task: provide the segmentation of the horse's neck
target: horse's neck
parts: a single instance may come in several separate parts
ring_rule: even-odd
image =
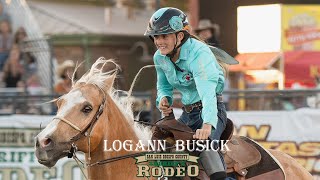
[[[129,152],[124,150],[123,148],[119,151],[114,151],[116,150],[105,152],[104,150],[106,145],[104,140],[107,140],[108,144],[107,150],[112,147],[112,143],[116,140],[119,140],[122,144],[126,140],[131,140],[133,144],[136,144],[138,141],[137,135],[135,133],[132,126],[128,122],[123,114],[113,102],[107,102],[108,111],[107,118],[102,117],[100,118],[107,119],[104,136],[100,142],[97,148],[91,154],[91,159],[90,163],[93,163],[102,160],[110,158],[129,154],[135,152]],[[89,173],[90,179],[96,179],[104,177],[107,179],[108,175],[111,178],[112,175],[114,180],[115,175],[121,179],[120,174],[123,174],[123,177],[135,176],[136,172],[135,164],[135,160],[131,158],[122,160],[103,165],[98,165],[89,169]],[[87,159],[89,154],[86,154]],[[119,146],[119,143],[116,145]]]

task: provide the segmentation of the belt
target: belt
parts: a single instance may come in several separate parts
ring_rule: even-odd
[[[197,102],[189,105],[184,105],[183,108],[187,113],[189,113],[194,109],[202,109],[202,102],[200,101]],[[223,100],[222,95],[217,95],[216,98],[217,98],[217,102],[223,102]]]
[[[218,102],[223,102],[223,98],[222,95],[216,95],[217,101]]]
[[[201,109],[202,107],[202,102],[200,101],[197,102],[189,105],[184,105],[183,108],[187,113],[190,113],[193,109],[198,108],[196,109]]]

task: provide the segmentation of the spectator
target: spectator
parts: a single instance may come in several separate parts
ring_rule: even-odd
[[[24,28],[23,27],[19,27],[16,32],[14,36],[14,39],[15,43],[20,45],[20,43],[21,43],[27,38],[27,34]]]
[[[27,85],[27,89],[29,94],[32,95],[37,95],[42,94],[42,90],[43,90],[38,76],[36,75],[38,74],[32,74],[29,78],[26,83]]]
[[[8,58],[10,50],[12,46],[13,42],[13,37],[10,24],[8,21],[5,20],[0,22],[0,70],[4,69],[3,68],[3,66]]]
[[[20,59],[23,60],[23,64],[26,72],[26,79],[27,79],[33,75],[33,74],[37,72],[37,68],[36,59],[30,52],[21,52],[21,56]],[[23,27],[19,27],[16,32],[14,36],[14,40],[15,44],[19,45],[21,51],[23,41],[26,40],[27,36],[27,34],[24,28]]]
[[[55,89],[55,93],[60,94],[65,94],[69,92],[72,86],[72,82],[71,79],[74,71],[75,65],[73,61],[71,60],[65,60],[57,69],[57,73],[59,77],[60,78],[61,78],[55,86],[54,91]]]
[[[23,73],[24,71],[23,67],[20,63],[20,53],[19,49],[17,45],[16,45],[14,46],[13,46],[10,52],[9,58],[8,59],[4,66],[3,71],[4,71],[3,76],[3,80],[5,83],[7,88],[8,87],[17,87],[18,82],[22,80]]]
[[[200,19],[198,26],[195,30],[195,32],[199,38],[200,38],[210,45],[217,47],[220,47],[220,42],[219,44],[218,38],[220,34],[220,28],[218,24],[212,24],[210,20],[208,19],[202,19],[201,21]]]
[[[0,1],[0,22],[3,21],[8,21],[10,24],[11,20],[11,19],[9,15],[4,11],[4,7],[2,3]]]
[[[37,69],[36,58],[35,60],[34,56],[30,55],[31,56],[27,55],[23,57],[24,62],[25,74],[27,79],[31,77],[33,75],[37,73]]]

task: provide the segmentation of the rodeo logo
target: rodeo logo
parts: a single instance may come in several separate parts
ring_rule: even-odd
[[[190,154],[174,153],[148,153],[141,156],[135,157],[138,170],[137,177],[179,177],[189,176],[190,177],[197,177],[199,174],[199,166],[197,165],[197,161],[199,157],[188,155]]]

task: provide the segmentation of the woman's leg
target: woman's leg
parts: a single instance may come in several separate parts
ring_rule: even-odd
[[[219,151],[217,151],[219,144],[215,144],[214,149],[210,149],[210,151],[205,151],[201,152],[200,157],[200,161],[205,170],[205,171],[210,178],[210,180],[223,180],[227,177],[225,164],[222,156]],[[220,137],[224,129],[224,126],[222,121],[218,120],[217,129],[213,130],[213,131],[210,137],[211,140],[220,140]]]
[[[206,173],[210,178],[212,180],[212,179],[217,180],[223,178],[221,179],[225,179],[226,177],[226,173],[223,161],[220,156],[218,152],[218,151],[211,150],[209,151],[204,151],[200,153],[200,162],[204,169]]]
[[[227,177],[226,172],[226,168],[224,160],[222,155],[219,151],[213,150],[212,149],[209,151],[205,151],[200,154],[200,157],[203,156],[203,160],[201,162],[206,171],[206,172],[210,177],[211,180],[223,180]],[[217,104],[218,108],[218,122],[215,130],[214,128],[211,134],[210,137],[211,140],[220,140],[221,135],[223,132],[226,126],[227,119],[225,106],[222,102],[218,102]],[[215,144],[215,149],[218,149],[219,145],[220,144]]]

